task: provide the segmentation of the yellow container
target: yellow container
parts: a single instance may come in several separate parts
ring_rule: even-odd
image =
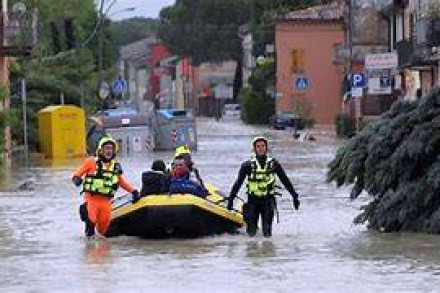
[[[47,158],[57,158],[84,157],[86,154],[86,137],[85,114],[84,109],[71,105],[58,105],[56,106],[49,106],[39,111],[37,115],[38,119],[40,146],[41,150]]]

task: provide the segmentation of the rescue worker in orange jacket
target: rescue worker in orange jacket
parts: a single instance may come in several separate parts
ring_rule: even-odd
[[[140,197],[139,192],[130,184],[124,179],[121,166],[115,159],[118,148],[116,141],[109,137],[103,137],[99,142],[96,153],[98,157],[92,158],[88,158],[79,168],[74,171],[72,178],[72,182],[77,186],[83,185],[82,193],[84,194],[84,202],[80,207],[79,211],[81,220],[85,222],[85,232],[86,236],[93,236],[95,232],[95,225],[100,235],[105,235],[110,224],[111,216],[111,201],[119,186],[133,194],[133,203],[138,201]]]

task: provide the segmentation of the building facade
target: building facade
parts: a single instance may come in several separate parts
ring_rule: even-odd
[[[399,66],[396,80],[403,97],[408,100],[413,100],[430,92],[433,87],[440,85],[439,63],[440,59],[440,2],[437,0],[393,0],[382,10],[383,16],[387,19],[390,33],[388,40],[389,52],[397,52]]]
[[[276,88],[277,94],[276,109],[277,113],[290,112],[311,118],[318,124],[333,124],[336,115],[341,112],[341,88],[344,77],[344,66],[336,60],[335,51],[345,43],[344,20],[344,6],[336,2],[332,4],[316,6],[303,10],[291,12],[277,19],[275,29],[275,47],[277,64],[276,75]]]

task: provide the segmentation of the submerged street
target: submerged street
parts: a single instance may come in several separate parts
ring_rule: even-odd
[[[352,225],[352,221],[368,198],[364,196],[353,202],[348,199],[349,190],[324,183],[327,166],[341,143],[326,134],[316,135],[317,141],[294,141],[290,132],[248,126],[236,121],[216,122],[202,117],[198,122],[199,147],[193,156],[204,180],[215,185],[227,195],[235,179],[241,162],[251,155],[250,141],[255,134],[265,134],[270,140],[270,152],[280,161],[300,196],[301,206],[299,212],[293,209],[291,196],[284,191],[279,203],[280,223],[274,225],[273,237],[265,240],[259,232],[254,239],[243,235],[227,235],[190,240],[169,240],[153,241],[127,237],[87,240],[83,235],[83,224],[78,217],[77,210],[81,200],[78,190],[71,184],[70,175],[81,160],[57,162],[33,161],[28,171],[18,167],[5,176],[0,197],[0,292],[208,292],[305,292],[369,292],[376,291],[427,292],[436,291],[440,284],[440,236],[420,234],[382,234],[366,231],[365,227]],[[140,189],[141,172],[149,168],[153,160],[159,158],[169,161],[173,154],[169,152],[147,154],[142,157],[119,158],[127,179]],[[24,182],[28,182],[28,190],[16,190]],[[244,185],[239,196],[244,197]]]

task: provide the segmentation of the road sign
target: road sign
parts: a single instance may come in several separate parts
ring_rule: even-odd
[[[378,78],[369,78],[368,83],[368,93],[372,95],[383,95],[390,94],[392,93],[391,80],[390,78],[386,77],[380,77]]]
[[[117,79],[115,79],[112,84],[112,89],[113,93],[117,95],[127,91],[127,81],[123,79],[119,78]]]
[[[392,83],[392,81],[390,77],[380,77],[380,87],[382,88],[391,87]]]
[[[351,89],[351,93],[352,97],[362,97],[363,95],[363,88],[361,87],[352,87]]]
[[[357,88],[362,88],[366,86],[366,79],[365,75],[361,73],[356,73],[358,74],[353,74],[352,77],[351,83],[352,87]]]
[[[108,96],[110,92],[110,90],[109,86],[107,82],[103,81],[104,82],[101,82],[99,90],[99,97],[102,99],[106,99]]]
[[[389,53],[373,54],[370,54],[366,55],[365,62],[365,68],[368,69],[382,69],[397,68],[398,64],[398,58],[397,53],[393,52]]]
[[[307,90],[309,87],[309,79],[305,77],[297,77],[295,80],[295,86],[297,90]]]

